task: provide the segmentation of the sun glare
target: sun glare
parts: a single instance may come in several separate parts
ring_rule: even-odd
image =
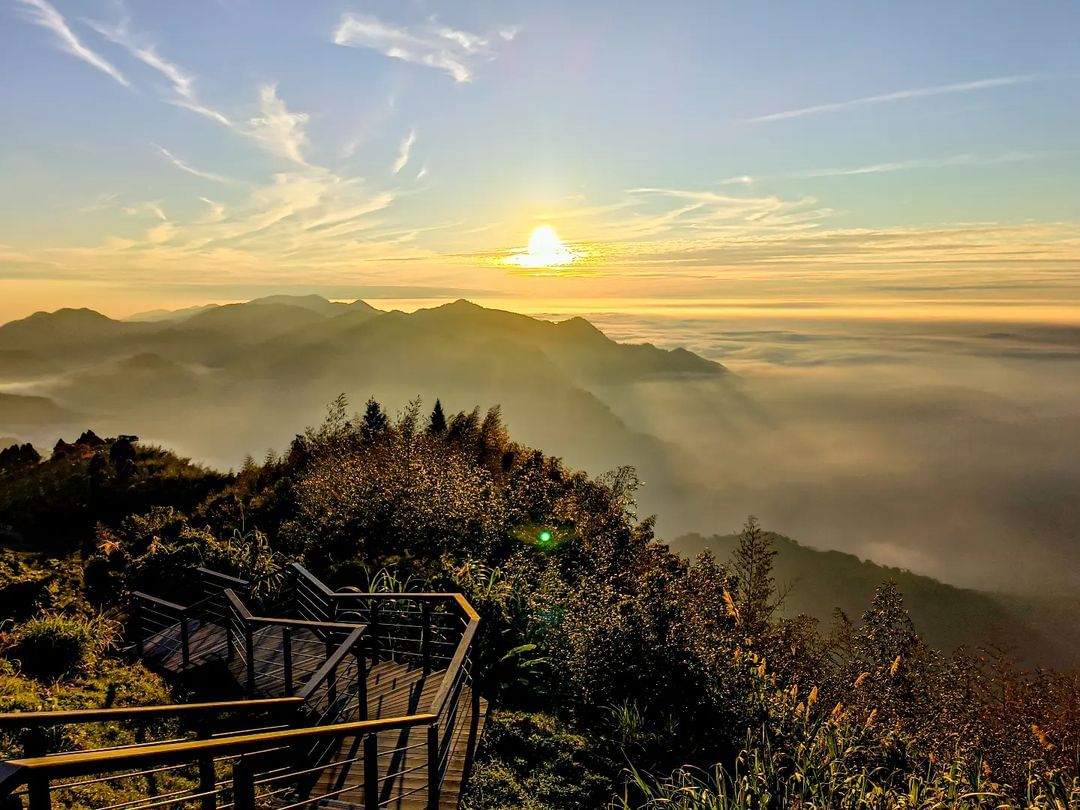
[[[555,230],[550,225],[538,225],[530,236],[528,245],[525,249],[516,251],[505,258],[505,262],[527,268],[543,268],[567,265],[575,261],[577,254],[562,241]]]

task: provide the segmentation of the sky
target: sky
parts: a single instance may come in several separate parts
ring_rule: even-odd
[[[1080,321],[1080,4],[967,0],[892,3],[570,2],[380,2],[0,0],[0,321],[59,306],[91,306],[112,315],[285,292],[409,300],[462,297],[520,302],[523,308],[654,305],[670,301],[874,312],[947,309]],[[544,224],[565,243],[534,261],[529,235]]]

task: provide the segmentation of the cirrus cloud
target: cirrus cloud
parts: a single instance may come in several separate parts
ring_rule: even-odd
[[[485,36],[431,22],[413,30],[384,22],[374,17],[347,13],[342,16],[333,36],[333,42],[338,45],[374,50],[390,58],[434,68],[448,73],[457,83],[471,82],[475,63],[492,59],[495,55],[492,41]],[[504,42],[512,41],[520,30],[515,27],[506,27],[497,32],[497,37]]]

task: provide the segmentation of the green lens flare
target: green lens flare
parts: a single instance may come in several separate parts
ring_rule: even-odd
[[[538,541],[543,544],[549,543],[552,539],[553,536],[551,532],[547,530],[544,530],[538,533]]]

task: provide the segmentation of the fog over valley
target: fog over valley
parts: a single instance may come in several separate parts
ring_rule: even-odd
[[[115,320],[84,309],[41,314],[0,326],[0,436],[46,447],[87,427],[105,434],[133,433],[223,470],[287,445],[294,434],[320,421],[329,402],[342,391],[356,410],[372,395],[393,413],[418,395],[428,408],[438,396],[448,412],[499,405],[515,438],[564,457],[570,466],[597,473],[631,463],[640,475],[639,512],[658,515],[658,533],[677,548],[683,533],[728,534],[754,513],[766,527],[812,547],[838,550],[966,587],[1009,592],[1070,595],[1080,583],[1080,374],[1080,327],[918,318],[755,314],[599,311],[585,319],[552,309],[536,319],[460,301],[406,313],[309,297],[276,296],[254,302]]]

